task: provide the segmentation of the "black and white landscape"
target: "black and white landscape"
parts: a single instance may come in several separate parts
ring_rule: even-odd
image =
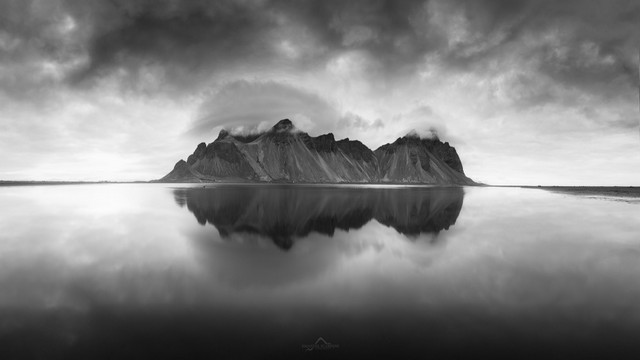
[[[200,143],[194,152],[187,160],[179,160],[172,171],[159,181],[166,182],[218,182],[243,181],[309,183],[409,183],[451,185],[474,185],[473,181],[465,176],[460,158],[448,142],[442,143],[436,134],[423,139],[414,131],[373,151],[358,140],[344,139],[337,141],[332,133],[313,137],[306,133],[298,131],[289,119],[283,119],[266,132],[249,135],[234,135],[223,129],[216,140],[210,144]]]
[[[624,0],[219,0],[0,0],[0,359],[637,359],[640,355],[640,112],[640,2]]]

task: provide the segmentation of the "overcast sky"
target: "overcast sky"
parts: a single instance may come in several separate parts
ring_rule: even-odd
[[[413,130],[437,129],[441,138],[456,147],[469,177],[491,184],[640,185],[640,149],[638,97],[638,49],[640,42],[640,3],[636,0],[587,1],[555,0],[302,1],[257,1],[0,0],[0,180],[146,180],[160,178],[172,169],[176,161],[191,154],[199,142],[212,142],[221,128],[245,132],[268,128],[282,118],[291,118],[296,126],[314,136],[331,131],[338,138],[357,138],[373,149]]]

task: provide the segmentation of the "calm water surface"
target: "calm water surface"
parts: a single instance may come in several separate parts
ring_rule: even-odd
[[[201,358],[476,358],[487,355],[497,358],[634,358],[640,354],[640,205],[636,199],[576,196],[535,189],[503,188],[458,188],[243,185],[198,186],[157,184],[87,185],[0,187],[0,359]]]

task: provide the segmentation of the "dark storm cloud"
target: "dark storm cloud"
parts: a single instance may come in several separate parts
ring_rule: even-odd
[[[628,88],[637,82],[637,47],[640,40],[640,2],[625,0],[603,1],[580,0],[557,1],[533,0],[481,0],[477,1],[458,1],[454,9],[462,11],[468,21],[468,31],[474,35],[445,49],[446,61],[452,66],[486,69],[496,59],[516,55],[523,61],[537,60],[539,64],[536,70],[541,74],[553,79],[560,84],[611,95],[612,88]]]
[[[15,101],[34,99],[47,94],[47,90],[56,85],[64,76],[64,72],[73,65],[82,52],[81,46],[77,44],[83,40],[74,34],[69,33],[70,28],[74,25],[72,19],[67,15],[59,1],[38,2],[30,1],[8,1],[0,1],[0,95],[5,95]]]
[[[74,0],[45,2],[4,0],[2,4],[2,58],[4,65],[42,58],[58,64],[65,80],[77,85],[91,85],[93,80],[119,74],[119,81],[136,90],[148,67],[161,69],[150,75],[163,85],[196,89],[220,73],[278,68],[308,71],[324,66],[330,57],[351,50],[361,51],[380,65],[371,77],[379,77],[392,81],[395,76],[412,76],[430,54],[439,57],[445,66],[458,71],[486,71],[498,59],[509,56],[524,60],[538,59],[537,71],[560,83],[595,91],[604,84],[615,89],[633,84],[637,71],[634,61],[640,5],[630,0],[601,1],[489,0],[420,1],[412,0],[390,1],[266,1],[176,1]],[[35,86],[39,81],[55,81],[52,76],[23,69],[27,79],[13,81],[11,88]],[[65,33],[64,22],[72,21],[75,29]]]
[[[135,79],[143,66],[160,64],[165,67],[167,79],[173,85],[197,82],[217,71],[250,70],[263,68],[286,67],[296,69],[311,69],[318,65],[323,66],[329,56],[338,52],[354,49],[363,50],[384,65],[385,74],[408,64],[415,64],[416,58],[427,49],[428,41],[417,37],[408,16],[423,3],[416,1],[218,1],[214,2],[196,1],[149,1],[131,2],[114,0],[107,3],[86,5],[80,2],[72,3],[78,16],[92,20],[92,36],[87,46],[89,61],[85,68],[75,73],[72,82],[81,83],[122,69]],[[289,54],[281,46],[299,47]]]
[[[69,65],[64,72],[64,79],[75,85],[86,86],[101,78],[120,74],[122,84],[134,88],[147,66],[162,66],[162,82],[182,88],[199,84],[219,72],[282,68],[307,70],[324,66],[329,57],[339,52],[356,49],[363,51],[384,65],[379,75],[389,75],[408,65],[414,65],[417,57],[426,51],[429,42],[416,36],[409,18],[411,13],[423,5],[417,1],[215,1],[145,1],[97,0],[89,1],[61,0],[52,2],[47,7],[36,1],[5,1],[3,14],[9,19],[20,19],[20,21],[2,21],[10,26],[5,30],[10,40],[20,42],[21,50],[11,52],[15,61],[86,57],[82,61]],[[73,21],[73,33],[52,32],[51,27],[62,26],[65,21]],[[295,53],[287,53],[286,46],[293,46]],[[73,46],[68,46],[67,40],[73,40]],[[47,18],[47,13],[55,15]]]
[[[197,1],[187,2],[149,1],[133,3],[113,1],[108,13],[107,23],[97,32],[88,45],[89,61],[86,68],[74,74],[73,81],[79,83],[123,69],[135,81],[140,75],[140,70],[149,65],[159,65],[163,67],[166,80],[175,85],[187,86],[209,72],[220,69],[229,70],[235,67],[260,60],[264,66],[274,65],[269,63],[274,57],[273,51],[267,38],[269,28],[273,27],[273,20],[264,14],[265,9],[256,2],[207,2]]]

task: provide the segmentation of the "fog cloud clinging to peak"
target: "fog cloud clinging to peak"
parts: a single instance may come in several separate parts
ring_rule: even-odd
[[[385,1],[289,1],[273,0],[215,1],[34,0],[26,1],[0,0],[0,169],[0,179],[47,179],[126,180],[159,178],[200,141],[212,142],[221,128],[249,131],[270,127],[281,118],[291,118],[297,127],[314,135],[333,131],[337,138],[358,138],[373,149],[415,128],[419,132],[435,127],[441,139],[457,147],[469,176],[487,183],[576,184],[640,184],[635,170],[640,163],[638,139],[638,45],[640,41],[640,5],[632,1],[471,0]]]

